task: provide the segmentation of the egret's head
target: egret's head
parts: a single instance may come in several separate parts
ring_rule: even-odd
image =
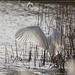
[[[30,10],[33,6],[33,3],[29,2],[27,5],[27,6]]]

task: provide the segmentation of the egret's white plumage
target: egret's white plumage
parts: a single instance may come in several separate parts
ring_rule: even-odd
[[[60,47],[62,46],[64,49],[64,41],[63,37],[59,31],[55,28],[52,28],[52,32],[50,36],[48,36],[48,40],[49,48],[49,53],[55,55],[59,54],[58,53],[58,52],[62,52],[61,51]]]
[[[22,42],[28,41],[32,42],[36,44],[40,47],[44,49],[49,51],[50,55],[52,54],[55,55],[57,54],[56,51],[58,49],[58,45],[62,42],[61,39],[61,35],[54,27],[52,33],[50,36],[46,37],[44,33],[40,27],[38,26],[28,26],[30,27],[25,27],[17,31],[16,35],[15,36],[17,40],[19,40],[24,41]]]
[[[17,40],[20,40],[25,42],[26,41],[30,41],[36,44],[44,49],[48,49],[48,44],[47,39],[45,35],[39,26],[30,26],[28,27],[23,28],[19,30],[18,30],[15,36]]]
[[[54,44],[62,46],[63,44],[64,46],[64,41],[62,36],[60,32],[55,28],[53,28],[51,36],[51,39]]]

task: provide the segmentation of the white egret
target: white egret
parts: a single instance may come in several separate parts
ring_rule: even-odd
[[[60,43],[62,42],[61,40],[62,34],[61,36],[60,32],[58,32],[54,27],[52,33],[49,37],[47,37],[39,26],[28,26],[30,27],[25,27],[21,29],[19,29],[15,35],[16,39],[19,40],[26,42],[24,41],[30,41],[36,44],[40,47],[44,49],[44,50],[48,50],[50,54],[54,54],[52,55],[56,54],[55,55],[57,54],[56,51],[58,45],[60,44],[61,45]],[[38,14],[40,17],[40,24],[42,24],[43,18],[43,13],[38,12]],[[36,11],[35,13],[37,13]]]
[[[47,38],[43,31],[42,30],[39,26],[28,26],[30,27],[25,27],[18,30],[15,36],[16,38],[16,40],[20,40],[24,42],[27,41],[33,42],[33,43],[37,44],[37,45],[45,50],[48,50],[50,54],[54,54],[52,55],[56,54],[55,55],[57,54],[55,53],[57,48],[56,47],[56,43],[60,42],[58,43],[62,42],[60,41],[60,37],[61,37],[58,32],[54,32],[54,28],[53,30],[53,34],[52,32],[51,36],[48,37],[48,40]],[[56,29],[55,28],[55,30],[56,30]],[[55,38],[56,37],[58,38]]]

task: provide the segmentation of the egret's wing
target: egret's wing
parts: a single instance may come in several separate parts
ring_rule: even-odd
[[[45,49],[49,48],[48,47],[48,44],[47,39],[45,35],[39,26],[30,26],[28,27],[23,28],[19,30],[18,30],[15,36],[17,40],[20,40],[25,42],[26,41],[30,41]]]
[[[54,44],[60,45],[60,46],[64,45],[64,41],[63,37],[59,31],[56,29],[54,27],[51,35],[51,38]]]

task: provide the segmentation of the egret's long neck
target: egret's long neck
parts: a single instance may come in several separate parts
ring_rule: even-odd
[[[39,21],[40,19],[39,25],[41,25],[43,20],[43,13],[41,12],[39,12],[38,15],[40,17]]]

